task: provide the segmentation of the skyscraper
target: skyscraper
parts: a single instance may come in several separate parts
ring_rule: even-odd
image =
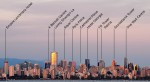
[[[57,52],[52,52],[51,55],[51,65],[53,65],[57,66],[57,61],[58,57]]]
[[[88,69],[90,68],[90,60],[89,59],[85,59],[85,64]]]
[[[98,63],[98,65],[100,69],[105,68],[105,62],[103,60],[99,60],[101,61]]]
[[[50,63],[51,62],[47,61],[45,63],[45,69],[50,68]]]
[[[21,76],[21,69],[20,64],[16,64],[15,68],[16,72],[17,75],[20,76]]]
[[[9,66],[9,77],[15,76],[14,75],[14,66]]]
[[[61,60],[61,64],[60,64],[63,69],[67,69],[67,65],[68,65],[66,60],[64,59],[65,60]]]
[[[133,63],[129,63],[128,66],[129,72],[132,72],[133,68]]]
[[[116,66],[116,61],[114,59],[112,62],[112,66]]]
[[[124,60],[124,68],[127,68],[127,57],[125,57]]]
[[[8,74],[8,61],[6,59],[4,62],[4,72],[7,76]]]

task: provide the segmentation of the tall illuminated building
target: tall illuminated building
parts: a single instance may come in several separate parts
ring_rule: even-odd
[[[116,66],[116,61],[114,59],[112,62],[112,66]]]
[[[15,67],[16,74],[19,76],[21,76],[21,68],[20,64],[16,64]]]
[[[14,72],[14,66],[9,66],[9,77],[15,76],[14,75],[15,70]]]
[[[8,61],[6,59],[4,62],[4,72],[7,76],[8,74]]]
[[[57,52],[52,52],[51,54],[51,58],[50,62],[51,60],[51,65],[53,65],[57,66],[58,56]]]

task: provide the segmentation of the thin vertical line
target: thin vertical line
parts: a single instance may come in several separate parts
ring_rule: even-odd
[[[55,27],[54,29],[54,52],[55,50]]]
[[[102,42],[102,37],[103,39],[102,34],[102,27],[101,29],[101,61],[102,59],[102,45],[103,47]]]
[[[115,47],[116,49],[115,44],[115,27],[114,30],[114,60],[115,58]]]
[[[81,62],[81,27],[80,29],[80,64]]]
[[[88,27],[87,29],[87,60],[88,58]]]
[[[6,32],[7,30],[5,28],[5,61],[6,59]]]
[[[65,58],[65,27],[64,29],[64,60]]]
[[[98,40],[98,27],[97,30],[97,64],[98,62],[98,44],[99,46],[98,42],[99,38]]]
[[[126,59],[127,57],[127,27],[126,29]]]
[[[72,29],[72,62],[73,60],[73,27]]]
[[[49,54],[50,56],[49,51],[49,27],[48,30],[48,61],[49,59]]]

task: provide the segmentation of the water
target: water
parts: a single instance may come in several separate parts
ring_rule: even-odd
[[[8,81],[0,81],[1,82],[150,82],[150,81],[134,81],[120,80],[10,80]]]

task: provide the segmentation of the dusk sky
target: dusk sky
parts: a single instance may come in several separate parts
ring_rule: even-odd
[[[26,59],[41,60],[47,60],[47,40],[48,34],[47,32],[49,24],[51,23],[66,9],[68,13],[72,9],[76,9],[67,20],[57,28],[56,33],[56,51],[58,52],[58,56],[59,62],[63,57],[64,50],[63,45],[63,32],[64,27],[69,21],[72,18],[77,14],[80,16],[66,29],[66,59],[70,62],[72,53],[71,52],[71,28],[80,18],[84,16],[86,20],[90,17],[90,15],[96,11],[99,13],[103,13],[103,16],[90,28],[89,33],[89,57],[92,65],[97,65],[96,58],[97,58],[96,49],[96,31],[98,27],[103,21],[109,17],[112,23],[107,29],[103,29],[103,58],[107,66],[111,64],[113,57],[113,28],[130,10],[134,8],[134,12],[116,29],[116,58],[117,64],[123,65],[125,54],[125,30],[126,26],[130,24],[132,20],[144,10],[145,12],[128,30],[128,58],[129,62],[132,62],[141,66],[150,66],[150,0],[0,0],[0,58],[4,58],[5,46],[4,35],[5,27],[32,1],[33,5],[12,25],[7,31],[7,57],[10,58]],[[79,27],[83,22],[74,30],[74,56],[75,60],[79,63],[80,52],[79,51]],[[82,29],[82,62],[83,64],[87,54],[86,47],[86,30],[87,26],[91,23],[93,19]],[[54,51],[53,50],[53,28],[50,29],[50,52]],[[99,51],[99,60],[100,58],[100,49]],[[100,48],[100,41],[99,46]]]

